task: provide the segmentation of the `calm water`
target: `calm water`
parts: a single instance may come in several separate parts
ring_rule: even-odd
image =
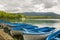
[[[22,22],[25,23],[35,25],[41,27],[54,27],[58,29],[59,31],[60,27],[60,20],[35,20],[31,19],[33,20],[26,20]]]
[[[23,21],[16,19],[18,20],[6,20],[8,21],[13,22],[17,22],[21,23],[19,22],[30,24],[35,25],[39,27],[56,27],[59,31],[60,27],[60,19],[56,19],[58,20],[55,19],[51,20],[52,19],[46,20],[48,19],[43,20],[41,19],[37,19],[33,20],[35,19],[31,19],[23,20]]]

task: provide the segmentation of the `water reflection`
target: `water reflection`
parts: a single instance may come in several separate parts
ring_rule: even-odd
[[[14,20],[16,19],[12,20],[6,20],[6,21],[11,22],[15,22],[19,23],[17,22],[22,23],[20,22],[25,23],[35,25],[41,27],[57,27],[55,28],[60,29],[60,20],[26,20],[22,21],[18,19]]]
[[[41,27],[54,27],[58,29],[59,31],[60,27],[60,20],[26,20],[22,23],[27,23],[35,25]]]

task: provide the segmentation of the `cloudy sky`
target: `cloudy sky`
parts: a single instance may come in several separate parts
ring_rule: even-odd
[[[9,12],[54,12],[58,14],[60,14],[60,0],[0,0],[0,10],[3,10]]]

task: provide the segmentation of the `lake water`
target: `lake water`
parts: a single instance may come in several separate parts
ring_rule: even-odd
[[[11,23],[11,21],[14,22],[18,22],[21,23],[19,22],[30,24],[35,25],[39,27],[54,27],[58,29],[59,31],[60,27],[60,19],[27,19],[22,21],[18,20],[9,20]],[[8,21],[8,20],[7,19],[7,21]]]
[[[23,23],[25,23],[35,25],[39,27],[53,27],[57,28],[58,31],[60,28],[60,19],[54,20],[56,19],[50,20],[45,20],[47,19],[43,20],[38,19],[40,20],[35,20],[31,19],[33,20],[30,19],[28,20],[23,21]]]

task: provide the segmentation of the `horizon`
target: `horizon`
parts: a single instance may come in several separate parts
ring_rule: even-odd
[[[44,13],[48,14],[52,13],[53,14],[60,15],[60,14],[58,14],[54,12],[10,12],[2,11],[4,12],[14,14],[19,14],[30,13],[35,13],[40,14],[38,13],[42,14],[40,13],[46,14]]]
[[[42,14],[40,13],[45,14],[51,14],[49,13],[53,14],[60,15],[60,14],[58,14],[54,12],[11,12],[1,11],[4,12],[12,14],[21,14],[28,13],[29,14],[31,13]]]

